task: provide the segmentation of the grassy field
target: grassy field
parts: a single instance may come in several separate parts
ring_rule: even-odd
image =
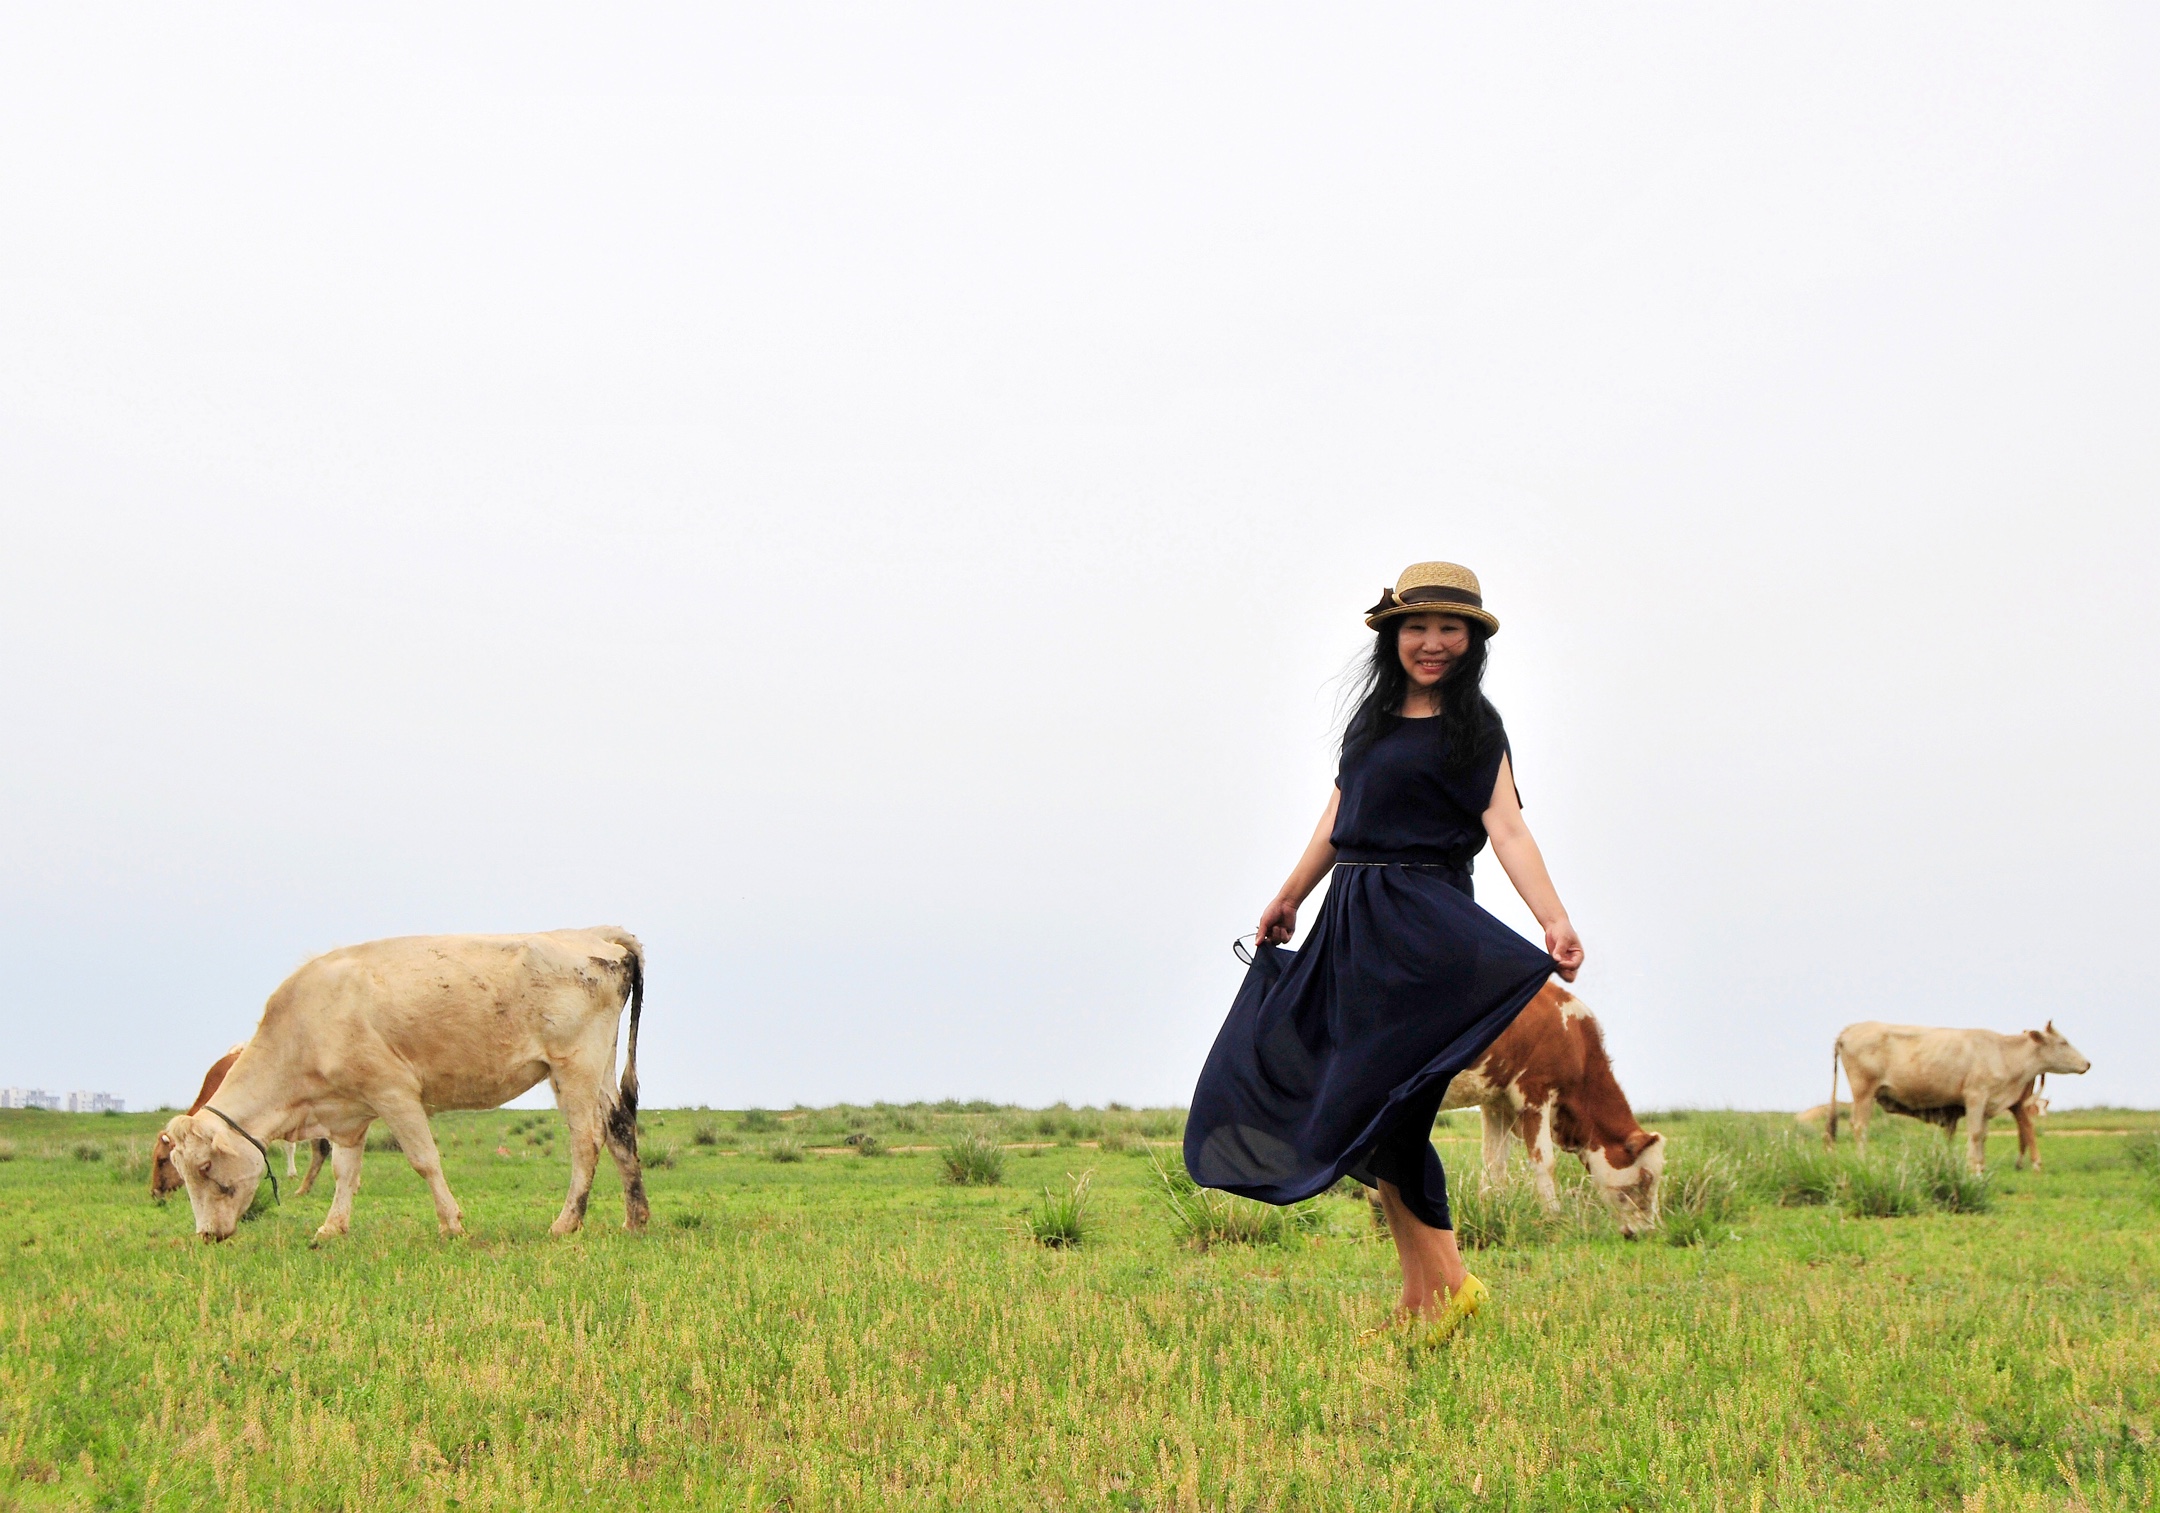
[[[1571,1182],[1561,1218],[1546,1219],[1515,1189],[1461,1207],[1496,1304],[1435,1358],[1357,1339],[1393,1301],[1392,1255],[1359,1199],[1332,1195],[1259,1228],[1262,1243],[1200,1246],[1179,1228],[1155,1162],[1175,1155],[1176,1113],[938,1106],[752,1114],[649,1110],[643,1124],[655,1223],[628,1238],[608,1169],[581,1237],[547,1238],[567,1171],[554,1114],[443,1115],[436,1125],[471,1236],[439,1240],[424,1188],[393,1151],[372,1153],[349,1239],[311,1250],[327,1190],[269,1209],[221,1248],[194,1241],[186,1202],[149,1203],[142,1160],[155,1117],[0,1114],[0,1507],[308,1509],[603,1507],[2024,1509],[2160,1507],[2160,1115],[2059,1113],[2047,1123],[2045,1175],[2011,1174],[2009,1136],[1992,1139],[1989,1186],[1943,1185],[1934,1132],[1885,1117],[1870,1163],[1820,1161],[1779,1116],[1665,1114],[1677,1208],[1666,1235],[1625,1244]],[[937,1146],[965,1131],[1004,1151],[1000,1185],[953,1186]],[[1440,1145],[1462,1188],[1476,1166],[1475,1126],[1457,1116]],[[1089,1173],[1076,1245],[1049,1246],[1072,1217],[1044,1208]]]

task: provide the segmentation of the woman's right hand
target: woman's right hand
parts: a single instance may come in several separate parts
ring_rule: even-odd
[[[1297,919],[1297,904],[1285,896],[1278,896],[1262,911],[1257,932],[1259,943],[1265,945],[1286,945],[1295,934]]]

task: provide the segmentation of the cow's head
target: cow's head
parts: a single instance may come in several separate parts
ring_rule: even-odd
[[[2026,1031],[2027,1035],[2037,1048],[2040,1056],[2040,1072],[2080,1075],[2089,1070],[2091,1063],[2054,1026],[2051,1019],[2043,1031]]]
[[[182,1114],[170,1119],[163,1133],[172,1143],[172,1162],[188,1192],[198,1234],[206,1241],[221,1241],[231,1237],[249,1207],[268,1168],[263,1154],[215,1116],[201,1118]]]
[[[1665,1151],[1661,1134],[1636,1128],[1618,1144],[1601,1146],[1593,1144],[1584,1148],[1580,1155],[1600,1195],[1618,1217],[1623,1236],[1630,1239],[1657,1226]]]
[[[161,1130],[153,1143],[151,1155],[150,1195],[155,1199],[161,1200],[185,1186],[173,1160],[175,1145],[169,1134]]]

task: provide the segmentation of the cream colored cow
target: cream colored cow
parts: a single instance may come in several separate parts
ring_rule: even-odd
[[[2006,1034],[1986,1030],[1933,1028],[1864,1022],[1845,1027],[1834,1044],[1832,1094],[1826,1128],[1826,1144],[1834,1144],[1837,1132],[1837,1074],[1841,1063],[1851,1088],[1855,1136],[1864,1152],[1869,1118],[1874,1105],[1940,1125],[1953,1136],[1960,1120],[1969,1120],[1969,1167],[1976,1173],[1983,1169],[1986,1127],[1990,1117],[2018,1108],[2029,1095],[2036,1077],[2044,1073],[2083,1074],[2091,1063],[2048,1022],[2045,1030]]]
[[[429,1184],[443,1233],[462,1234],[461,1213],[446,1183],[427,1117],[435,1110],[494,1108],[548,1079],[570,1130],[570,1188],[552,1233],[567,1234],[581,1225],[601,1146],[605,1143],[623,1178],[627,1228],[641,1230],[648,1217],[636,1145],[636,1047],[643,986],[643,952],[635,936],[607,927],[521,935],[405,937],[336,950],[307,962],[271,995],[255,1031],[209,1102],[166,1125],[200,1233],[207,1241],[230,1238],[268,1168],[267,1142],[321,1129],[331,1141],[337,1190],[318,1237],[344,1234],[359,1183],[366,1130],[376,1117],[387,1122],[415,1171]],[[612,1088],[618,1018],[627,1004],[629,1023],[621,1084]]]

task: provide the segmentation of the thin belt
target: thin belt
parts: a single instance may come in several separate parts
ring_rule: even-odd
[[[1381,857],[1366,853],[1338,854],[1335,866],[1378,867],[1400,867],[1446,871],[1469,875],[1474,872],[1474,858],[1431,860],[1411,860]]]

